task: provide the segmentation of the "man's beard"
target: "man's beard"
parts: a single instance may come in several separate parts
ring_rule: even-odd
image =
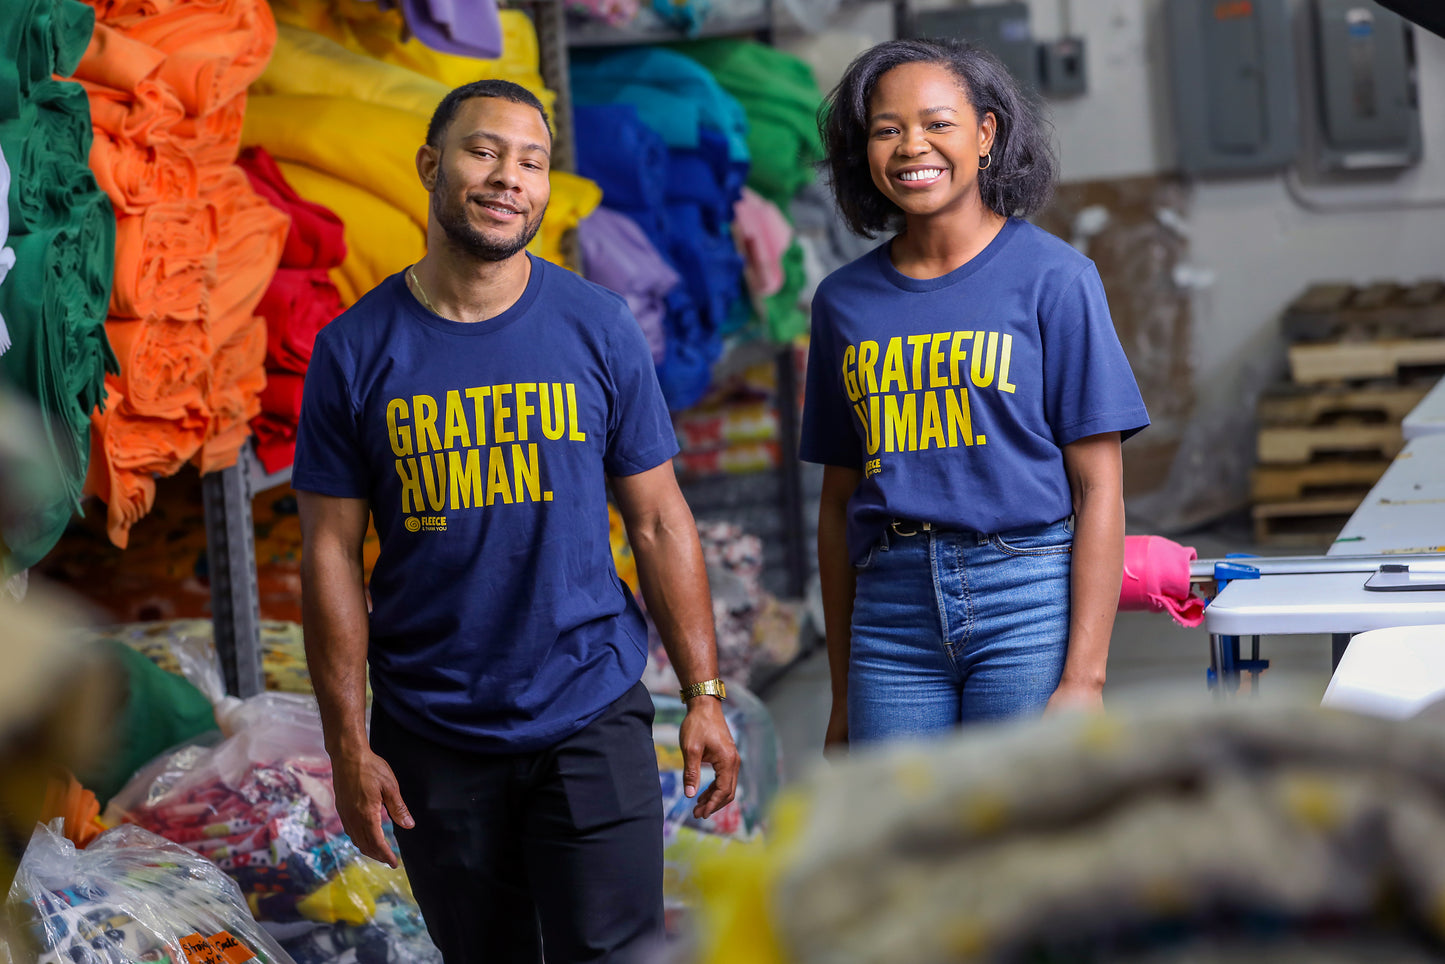
[[[453,204],[444,171],[439,169],[431,203],[432,211],[451,242],[468,253],[482,260],[493,262],[503,261],[523,250],[539,232],[546,205],[524,224],[520,233],[508,241],[494,241],[489,239],[468,220],[464,204]]]

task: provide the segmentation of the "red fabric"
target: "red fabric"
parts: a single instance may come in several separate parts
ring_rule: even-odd
[[[1190,563],[1197,558],[1197,550],[1158,536],[1127,536],[1125,540],[1125,557],[1119,609],[1123,611],[1167,611],[1181,626],[1196,627],[1203,622],[1205,603],[1192,593],[1190,582]]]
[[[319,331],[344,310],[342,300],[326,269],[280,268],[256,310],[266,319],[268,331],[267,368],[273,372],[305,373]],[[263,410],[272,411],[262,396]]]
[[[268,376],[267,384],[261,395],[262,414],[252,421],[252,427],[255,434],[257,455],[267,472],[276,472],[292,464],[294,457],[297,423],[299,416],[304,378],[299,374],[273,373]]]
[[[325,206],[302,199],[287,182],[273,158],[263,148],[253,147],[242,151],[237,163],[246,173],[254,189],[274,206],[291,215],[291,227],[283,250],[280,264],[281,268],[331,268],[341,265],[346,253],[342,221]]]

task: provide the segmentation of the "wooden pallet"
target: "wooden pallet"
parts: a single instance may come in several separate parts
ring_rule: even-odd
[[[1319,426],[1266,426],[1258,429],[1256,459],[1263,464],[1298,464],[1321,461],[1339,455],[1370,456],[1389,461],[1405,446],[1399,423],[1375,424],[1345,424]]]
[[[1398,377],[1408,368],[1445,366],[1445,337],[1392,339],[1293,344],[1288,348],[1291,376],[1294,382],[1303,384],[1345,380]]]
[[[1282,319],[1282,331],[1290,342],[1438,337],[1445,337],[1445,281],[1429,280],[1406,286],[1388,282],[1379,282],[1363,287],[1340,283],[1313,285],[1286,307]]]
[[[1316,426],[1348,422],[1363,423],[1399,423],[1428,394],[1433,381],[1412,384],[1380,383],[1356,387],[1340,386],[1305,386],[1286,383],[1274,387],[1259,398],[1257,406],[1258,421],[1262,425]]]
[[[1256,504],[1252,510],[1256,543],[1263,545],[1302,548],[1328,546],[1338,534],[1363,499],[1360,497],[1330,497],[1283,502]]]
[[[1383,460],[1367,459],[1363,460],[1330,460],[1299,465],[1260,465],[1253,470],[1251,478],[1251,493],[1256,503],[1296,501],[1311,497],[1332,496],[1339,497],[1363,495],[1377,482],[1391,463]]]

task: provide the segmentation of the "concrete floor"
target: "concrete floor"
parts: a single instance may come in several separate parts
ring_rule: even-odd
[[[1206,673],[1209,663],[1209,639],[1203,628],[1189,629],[1178,626],[1166,614],[1120,613],[1112,636],[1105,703],[1207,698]],[[772,714],[780,746],[785,783],[800,778],[822,759],[822,739],[831,703],[826,655],[819,647],[761,694]],[[1261,640],[1261,656],[1271,661],[1254,694],[1239,697],[1267,699],[1273,696],[1317,701],[1327,686],[1331,672],[1329,635],[1267,637]],[[1218,558],[1231,551],[1268,555],[1321,553],[1328,547],[1282,550],[1255,546],[1244,522],[1236,519],[1205,530],[1174,537],[1176,542],[1196,548],[1200,558]]]

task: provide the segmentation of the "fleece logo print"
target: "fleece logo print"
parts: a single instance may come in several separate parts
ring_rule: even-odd
[[[387,433],[401,487],[400,509],[408,532],[445,531],[447,516],[443,513],[554,500],[554,493],[545,486],[541,451],[550,443],[587,442],[587,435],[579,427],[575,384],[526,382],[480,386],[448,391],[441,397],[420,394],[389,399],[386,408]]]

